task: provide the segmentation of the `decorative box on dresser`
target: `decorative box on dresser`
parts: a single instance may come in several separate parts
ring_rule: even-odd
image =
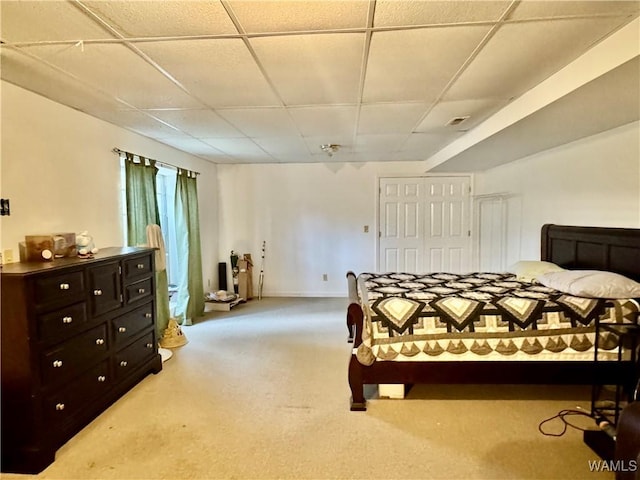
[[[51,262],[7,264],[2,269],[1,284],[1,389],[2,472],[37,473],[54,461],[56,450],[110,405],[151,372],[158,373],[163,368],[157,345],[154,264],[154,250],[149,248],[104,248],[92,258],[84,259],[78,257],[57,259]]]

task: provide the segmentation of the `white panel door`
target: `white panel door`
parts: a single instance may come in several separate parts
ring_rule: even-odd
[[[421,178],[404,179],[400,178],[381,178],[380,183],[380,231],[379,254],[379,271],[386,272],[419,272],[422,264],[423,242],[423,216],[424,203],[422,198],[424,186]]]
[[[471,259],[470,224],[470,176],[450,177],[380,178],[380,200],[379,271],[422,272],[433,272],[442,271],[455,273],[469,271]]]

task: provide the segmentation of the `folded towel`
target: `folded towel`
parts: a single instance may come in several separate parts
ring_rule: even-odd
[[[155,224],[151,224],[146,226],[147,244],[148,246],[157,249],[155,253],[155,267],[157,272],[164,271],[166,268],[166,254],[164,242],[161,230],[159,226]]]

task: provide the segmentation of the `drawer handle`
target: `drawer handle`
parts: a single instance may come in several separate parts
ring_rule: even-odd
[[[151,343],[147,343],[146,346],[146,348],[150,348],[149,349],[153,348],[153,344]]]
[[[145,293],[145,289],[143,288],[139,288],[138,291],[139,294],[143,294]]]
[[[127,328],[126,330],[126,327],[119,327],[118,330],[118,332],[122,333],[126,332]]]
[[[61,411],[64,410],[65,406],[65,404],[63,403],[59,403],[57,404],[56,404],[55,408],[57,411]]]
[[[145,313],[145,317],[148,318],[152,318],[152,313]]]
[[[97,377],[97,381],[100,382],[105,382],[106,380],[106,376],[102,375],[101,375]]]
[[[125,367],[129,364],[128,363],[127,361],[121,361],[120,364],[120,366]]]
[[[68,290],[70,289],[70,285],[67,283],[61,283],[59,286],[60,290]]]
[[[103,292],[101,291],[103,290],[97,289],[96,290],[95,289],[93,293],[94,295],[95,296],[101,296]]]
[[[101,338],[97,338],[95,343],[97,344],[95,345],[103,345],[105,342],[105,340]]]
[[[54,360],[52,363],[53,367],[55,368],[59,368],[63,366],[63,361],[61,360]]]
[[[141,270],[145,268],[145,265],[143,264],[138,264],[136,265],[137,269]]]
[[[63,325],[64,324],[68,324],[72,323],[73,319],[71,316],[66,316],[62,318]]]

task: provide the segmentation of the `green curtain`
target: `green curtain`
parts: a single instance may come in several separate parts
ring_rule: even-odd
[[[182,317],[182,325],[192,325],[194,319],[204,314],[204,293],[202,275],[202,266],[199,219],[196,174],[179,169],[176,181],[175,204],[175,213],[178,260],[180,266],[176,308],[176,316]]]
[[[149,165],[142,156],[139,163],[134,162],[132,154],[126,153],[125,165],[126,185],[127,220],[127,234],[129,246],[147,245],[146,226],[150,224],[160,224],[156,193],[156,177],[157,169],[153,160],[149,160]]]
[[[160,225],[160,220],[156,192],[156,175],[158,170],[155,166],[155,161],[140,157],[140,163],[135,163],[132,154],[126,152],[125,167],[126,199],[127,215],[127,231],[128,245],[133,246],[148,245],[147,225]],[[167,272],[166,268],[160,271],[156,268],[155,275],[157,316],[156,321],[158,338],[161,338],[169,322],[170,313]]]

